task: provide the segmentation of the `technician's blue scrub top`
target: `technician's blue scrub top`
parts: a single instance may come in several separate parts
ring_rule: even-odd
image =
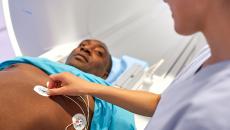
[[[211,65],[206,67],[201,70],[195,74],[194,73],[186,78],[180,78],[176,81],[163,93],[155,113],[151,119],[145,130],[230,130],[230,82],[230,61],[226,61]]]

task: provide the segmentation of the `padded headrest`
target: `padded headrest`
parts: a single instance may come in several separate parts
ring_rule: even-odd
[[[110,73],[107,79],[106,80],[107,82],[112,83],[118,79],[120,75],[124,72],[134,64],[138,64],[144,67],[146,67],[149,65],[146,62],[132,57],[124,55],[124,56],[121,57],[121,59],[115,58],[117,57],[112,57],[112,68]]]

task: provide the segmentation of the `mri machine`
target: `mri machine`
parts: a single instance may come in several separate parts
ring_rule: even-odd
[[[157,93],[162,93],[173,80],[178,73],[196,56],[198,51],[204,46],[206,42],[201,34],[196,34],[192,36],[180,36],[174,32],[173,23],[169,9],[161,0],[147,0],[143,1],[137,0],[52,0],[2,0],[3,11],[7,29],[11,41],[11,45],[16,56],[21,56],[23,55],[39,57],[44,57],[54,61],[64,62],[70,51],[78,45],[81,40],[88,38],[94,38],[99,39],[106,43],[110,50],[113,56],[113,69],[116,74],[115,78],[109,80],[116,86],[121,86],[127,89],[140,89],[150,91]],[[135,116],[137,130],[143,130],[149,118],[136,115]]]

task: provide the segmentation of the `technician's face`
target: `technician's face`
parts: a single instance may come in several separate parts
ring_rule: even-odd
[[[109,53],[106,46],[103,44],[95,40],[86,40],[82,42],[81,42],[79,46],[72,51],[67,60],[66,63],[79,69],[85,72],[93,74],[103,78],[106,78],[108,74],[107,72],[107,68],[109,63]]]
[[[174,20],[175,28],[175,29],[179,34],[188,35],[196,32],[201,30],[202,26],[202,24],[204,17],[205,10],[205,6],[204,4],[208,1],[206,0],[163,0],[168,3],[172,12],[172,16]]]

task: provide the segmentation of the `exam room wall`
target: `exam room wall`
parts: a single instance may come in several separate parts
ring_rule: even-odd
[[[3,15],[2,2],[2,0],[0,0],[0,62],[1,62],[8,59],[13,58],[15,56],[12,46],[11,46],[9,37],[7,32],[5,23]]]

